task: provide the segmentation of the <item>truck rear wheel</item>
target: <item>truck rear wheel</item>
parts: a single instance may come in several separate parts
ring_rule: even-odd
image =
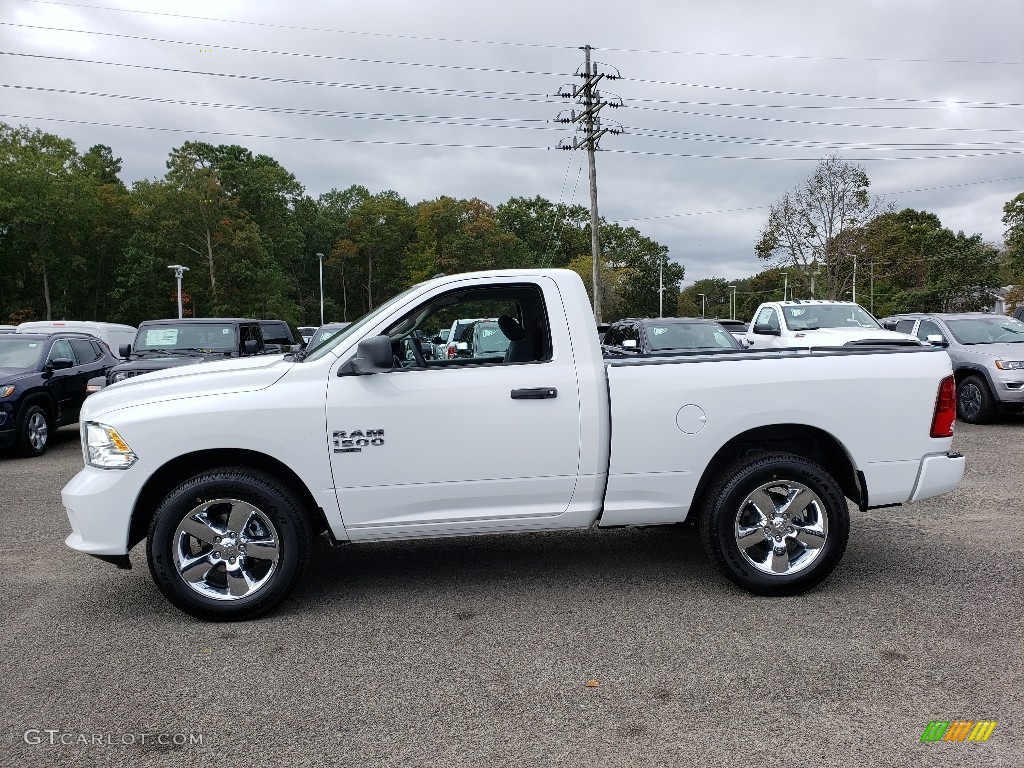
[[[267,473],[241,468],[220,468],[196,475],[174,489],[160,504],[148,531],[147,553],[151,574],[160,591],[178,608],[195,617],[211,620],[249,620],[277,606],[288,594],[303,572],[311,545],[310,523],[298,499]]]
[[[845,498],[836,481],[822,468],[808,459],[788,453],[772,452],[738,460],[724,470],[706,494],[701,520],[701,537],[709,558],[735,583],[751,592],[767,595],[792,595],[810,589],[828,576],[839,562],[845,550],[849,532],[849,516]]]

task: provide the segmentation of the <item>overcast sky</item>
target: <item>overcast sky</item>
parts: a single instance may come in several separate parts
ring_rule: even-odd
[[[39,0],[0,0],[0,120],[72,138],[81,151],[105,143],[122,159],[124,182],[163,176],[168,151],[188,140],[241,145],[274,158],[295,175],[311,196],[359,183],[374,193],[392,188],[411,203],[446,195],[500,204],[512,197],[540,195],[554,202],[589,204],[586,153],[556,150],[560,140],[572,140],[572,127],[552,121],[572,105],[555,94],[573,83],[588,44],[602,72],[621,73],[621,79],[602,83],[602,95],[622,98],[622,108],[604,111],[606,128],[620,123],[624,134],[604,137],[596,160],[600,214],[661,242],[686,269],[685,285],[703,277],[744,278],[765,268],[752,251],[771,204],[811,173],[818,159],[833,152],[866,168],[875,194],[886,195],[898,206],[934,211],[946,226],[1002,244],[1002,205],[1024,189],[1024,1],[921,0],[616,2],[489,2],[454,0],[348,2],[243,0],[43,2]]]

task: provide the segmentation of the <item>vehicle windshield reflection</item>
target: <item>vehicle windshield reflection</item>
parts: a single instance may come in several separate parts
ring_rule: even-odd
[[[403,300],[408,295],[419,289],[423,283],[419,283],[404,291],[355,321],[322,343],[316,346],[303,357],[303,361],[310,361],[317,360],[323,357],[345,339],[373,322],[380,315],[387,312],[395,304]]]

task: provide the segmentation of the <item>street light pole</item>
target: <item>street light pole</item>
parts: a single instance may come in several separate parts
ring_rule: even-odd
[[[659,318],[664,316],[663,307],[663,294],[664,290],[663,281],[663,272],[664,258],[659,259]]]
[[[703,292],[697,295],[699,295],[701,299],[701,317],[704,318],[705,316],[705,306],[706,296]]]
[[[319,275],[320,297],[320,314],[321,326],[324,325],[324,302],[323,279],[323,264],[324,254],[318,252],[317,255],[319,262]]]
[[[183,312],[182,303],[182,280],[184,271],[189,271],[189,268],[182,265],[168,265],[168,268],[174,270],[177,284],[177,297],[178,319],[182,319]]]
[[[736,309],[736,285],[729,285],[728,288],[731,289],[730,314],[730,319],[735,319]]]

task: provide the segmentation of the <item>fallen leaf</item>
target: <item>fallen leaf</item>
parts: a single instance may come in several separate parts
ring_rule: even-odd
[[[600,682],[595,679],[591,679],[585,682],[585,686],[589,688],[595,688],[600,686]]]

